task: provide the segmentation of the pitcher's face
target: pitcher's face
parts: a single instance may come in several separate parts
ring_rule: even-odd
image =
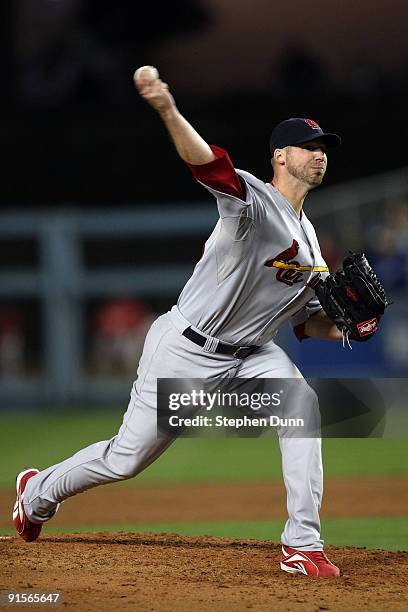
[[[316,140],[294,146],[288,146],[286,149],[286,161],[285,166],[288,173],[302,182],[307,184],[311,189],[320,185],[326,172],[327,163],[326,147],[322,139]]]

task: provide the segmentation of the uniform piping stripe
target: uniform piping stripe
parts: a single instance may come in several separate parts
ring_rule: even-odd
[[[326,266],[300,266],[296,264],[288,264],[280,261],[276,261],[271,265],[274,267],[284,269],[290,269],[299,271],[303,271],[324,272],[329,271],[329,268]]]

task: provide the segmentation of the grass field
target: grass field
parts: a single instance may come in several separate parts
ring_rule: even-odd
[[[147,470],[136,479],[114,486],[133,486],[144,483],[234,482],[277,479],[281,479],[280,455],[277,439],[262,437],[257,439],[180,439]],[[16,472],[24,466],[32,465],[42,468],[57,462],[90,443],[113,436],[121,422],[122,414],[118,411],[84,412],[70,412],[37,416],[26,414],[13,417],[2,418],[1,435],[2,470],[0,474],[0,488],[12,488]],[[325,439],[324,444],[324,465],[326,478],[346,478],[359,479],[365,476],[408,475],[408,455],[406,439]],[[323,525],[325,538],[332,544],[362,546],[393,550],[408,549],[408,517],[382,517],[378,518],[364,518],[326,519]],[[215,535],[229,537],[271,539],[278,540],[282,529],[282,521],[248,521],[243,523],[231,522],[198,523],[112,524],[94,526],[94,530],[164,531],[195,535]],[[66,531],[90,530],[72,523],[66,526]],[[2,529],[1,534],[13,533],[8,529]],[[53,533],[51,522],[47,532]]]
[[[11,487],[16,473],[23,466],[33,465],[43,468],[61,460],[87,445],[113,436],[121,423],[122,413],[118,411],[84,412],[72,412],[34,416],[25,414],[1,419],[1,458],[0,487]],[[150,483],[171,482],[239,481],[243,480],[281,478],[280,454],[277,440],[269,437],[255,438],[180,439],[146,471],[138,477],[137,481]],[[407,440],[402,438],[388,439],[331,439],[323,440],[325,477],[358,477],[366,475],[387,475],[408,474]],[[125,486],[133,485],[135,481],[126,481]]]

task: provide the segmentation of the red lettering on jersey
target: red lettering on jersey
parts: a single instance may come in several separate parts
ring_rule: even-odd
[[[291,269],[279,269],[276,276],[277,280],[291,286],[296,283],[301,282],[303,278],[303,273],[299,271]],[[297,265],[297,262],[290,262]]]
[[[311,128],[316,129],[321,129],[317,122],[311,119],[305,118],[304,120]]]
[[[315,291],[316,287],[320,281],[321,276],[320,271],[319,273],[313,276],[309,282],[308,280],[307,286]]]

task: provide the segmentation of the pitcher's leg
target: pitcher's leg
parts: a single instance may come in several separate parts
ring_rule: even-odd
[[[96,486],[133,477],[154,461],[172,442],[173,438],[157,439],[156,383],[159,370],[166,377],[166,364],[162,363],[160,349],[174,330],[167,316],[163,316],[154,322],[146,338],[143,354],[139,365],[137,382],[133,387],[130,401],[118,434],[111,439],[95,443],[81,450],[71,457],[40,472],[28,480],[24,493],[24,509],[28,519],[35,523],[47,521],[55,513],[58,503],[74,495]]]
[[[117,435],[110,440],[98,442],[80,451],[70,458],[36,474],[27,481],[24,492],[23,504],[28,520],[34,523],[44,522],[52,516],[59,502],[93,487],[133,477],[149,465],[175,440],[172,436],[157,439],[157,378],[189,378],[193,370],[199,378],[207,379],[211,376],[225,376],[236,364],[236,360],[229,356],[215,358],[194,345],[177,330],[167,313],[154,322],[146,338],[144,350],[139,366],[137,380],[133,387],[130,402],[121,427]]]
[[[36,523],[48,520],[54,513],[58,503],[70,497],[96,486],[130,478],[138,474],[149,465],[173,442],[174,438],[157,439],[156,430],[156,411],[140,404],[133,393],[121,427],[117,435],[111,439],[95,443],[81,450],[71,457],[42,471],[27,482],[24,498],[24,508],[28,519]]]
[[[287,501],[288,517],[282,536],[282,543],[295,549],[302,550],[323,550],[323,541],[320,537],[320,521],[319,514],[323,492],[323,473],[321,453],[321,440],[317,438],[284,438],[279,439],[282,458],[282,468],[284,481],[287,493]]]
[[[274,343],[270,343],[243,361],[236,376],[247,378],[274,378],[301,379],[299,389],[294,382],[290,384],[294,396],[301,398],[300,414],[291,415],[306,417],[310,438],[301,438],[291,435],[290,430],[280,428],[279,433],[279,440],[282,458],[282,471],[287,494],[288,519],[282,537],[282,543],[296,549],[311,550],[322,550],[323,542],[320,537],[320,524],[319,513],[323,492],[323,475],[321,451],[321,443],[318,424],[319,416],[315,393],[306,385],[300,372],[284,351]],[[295,402],[290,405],[296,411],[297,406]]]

